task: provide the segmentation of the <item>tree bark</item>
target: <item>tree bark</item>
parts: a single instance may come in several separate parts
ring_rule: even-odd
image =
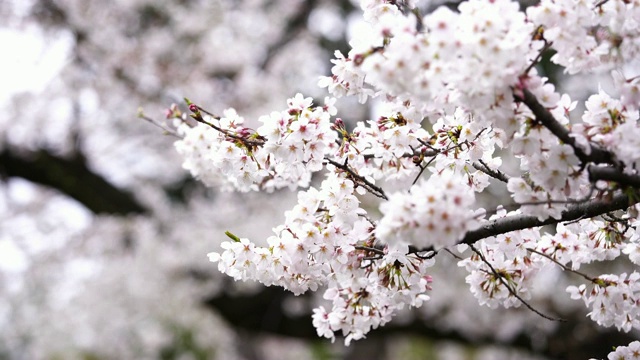
[[[112,214],[117,215],[142,214],[149,210],[142,206],[131,192],[117,187],[110,183],[101,176],[89,168],[84,157],[80,154],[68,159],[53,154],[46,150],[30,151],[17,151],[6,148],[0,153],[0,174],[4,177],[19,177],[55,189],[79,202],[92,212],[98,214]]]

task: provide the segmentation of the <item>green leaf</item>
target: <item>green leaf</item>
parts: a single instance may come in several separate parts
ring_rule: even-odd
[[[240,242],[240,238],[229,231],[225,231],[225,235],[226,235],[230,238],[236,242]]]

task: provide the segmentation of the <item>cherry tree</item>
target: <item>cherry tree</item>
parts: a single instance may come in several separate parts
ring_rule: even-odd
[[[25,34],[18,46],[9,46],[5,58],[22,60],[19,54],[29,52],[29,41],[40,42],[45,63],[62,58],[52,75],[31,93],[16,85],[13,97],[5,99],[5,68],[0,96],[0,299],[0,358],[32,359],[55,358],[175,358],[186,356],[228,359],[241,359],[274,346],[274,337],[239,333],[204,299],[214,301],[228,292],[246,294],[256,292],[252,286],[227,287],[221,275],[205,271],[208,236],[234,224],[212,220],[208,214],[215,212],[223,218],[237,218],[269,208],[276,214],[283,211],[281,204],[267,204],[259,194],[236,196],[206,190],[181,169],[178,156],[172,149],[173,138],[159,136],[134,117],[139,106],[161,108],[163,104],[198,90],[198,100],[224,93],[215,106],[235,106],[249,113],[290,91],[292,83],[310,83],[323,68],[317,59],[324,53],[315,44],[320,36],[304,28],[314,3],[274,4],[270,1],[252,1],[238,4],[234,1],[0,1],[0,42],[5,45],[5,28]],[[301,341],[293,341],[290,353],[309,352]],[[298,63],[300,71],[285,77],[287,66]],[[253,236],[263,236],[259,221],[254,223]],[[32,66],[28,75],[40,74],[40,67]],[[278,221],[263,215],[265,223]],[[8,61],[9,72],[17,72]]]
[[[416,1],[361,0],[360,4],[367,29],[353,35],[348,53],[336,51],[330,76],[321,77],[318,85],[327,89],[328,96],[319,100],[299,94],[288,99],[281,109],[248,121],[232,108],[220,110],[186,100],[188,109],[172,106],[167,112],[168,123],[154,122],[180,137],[175,148],[184,158],[183,167],[206,185],[241,192],[298,189],[297,204],[283,214],[285,219],[264,242],[228,232],[229,240],[207,256],[221,271],[236,280],[255,280],[267,286],[279,286],[297,295],[317,291],[323,295],[311,317],[318,336],[334,340],[339,333],[347,346],[388,323],[406,308],[426,307],[447,277],[435,275],[434,262],[455,260],[478,304],[490,308],[524,307],[537,318],[553,323],[564,319],[533,303],[539,278],[558,271],[569,274],[571,285],[550,289],[586,306],[585,314],[598,325],[628,332],[640,329],[640,291],[638,217],[640,177],[636,170],[640,159],[637,64],[640,11],[637,1],[543,1],[525,9],[509,0],[469,0],[453,9],[442,5],[423,14]],[[551,54],[550,61],[574,77],[604,74],[613,86],[590,93],[584,103],[555,87],[538,66]],[[355,97],[362,103],[375,104],[379,114],[367,121],[353,121],[336,107],[336,98]],[[483,195],[495,189],[508,193],[510,200],[488,207]],[[608,358],[636,358],[637,341],[613,351]],[[598,264],[611,264],[616,273],[600,273]]]
[[[600,326],[587,315],[596,303],[572,300],[586,290],[614,291],[591,280],[632,284],[633,209],[620,196],[636,187],[628,157],[611,136],[626,136],[633,105],[632,29],[620,30],[621,19],[594,26],[592,16],[612,16],[612,2],[573,8],[551,7],[547,16],[581,16],[579,28],[562,19],[545,25],[508,4],[439,8],[437,2],[362,3],[358,1],[182,0],[89,1],[85,0],[12,0],[0,2],[0,43],[6,27],[41,38],[44,58],[62,60],[44,87],[0,100],[0,352],[0,358],[317,358],[327,353],[338,358],[411,358],[417,348],[426,357],[453,358],[603,358],[617,345],[615,356],[634,352],[636,331]],[[159,109],[186,96],[194,102],[169,109],[174,120],[160,124],[169,135],[160,137],[146,122],[133,120],[140,105],[145,119],[160,118]],[[548,132],[541,118],[558,121],[575,142]],[[28,36],[2,58],[7,60],[27,52]],[[603,98],[623,115],[599,110],[600,83]],[[544,107],[535,112],[527,104],[525,89]],[[231,277],[214,270],[204,254],[212,255]],[[185,163],[204,182],[198,183],[179,165],[186,154]],[[624,21],[634,18],[631,11],[614,10]],[[5,87],[12,63],[0,69]],[[555,54],[565,56],[559,67],[548,59]],[[271,287],[232,279],[256,278]],[[7,269],[6,258],[13,258],[20,270]],[[173,149],[174,135],[180,136],[179,154]],[[615,287],[623,298],[630,288]],[[579,56],[566,57],[579,44]],[[244,255],[246,268],[233,260]],[[343,32],[350,33],[351,45],[343,40]],[[584,107],[594,115],[581,118]],[[598,153],[612,157],[602,163]],[[550,158],[554,166],[541,171]]]

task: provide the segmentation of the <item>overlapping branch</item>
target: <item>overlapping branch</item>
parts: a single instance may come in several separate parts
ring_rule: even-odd
[[[591,182],[602,181],[609,181],[616,182],[622,187],[632,191],[621,192],[609,197],[596,198],[575,203],[562,213],[560,219],[550,218],[540,221],[537,216],[525,215],[516,215],[498,219],[488,222],[478,229],[468,232],[459,243],[472,244],[479,240],[489,237],[524,229],[595,217],[619,210],[624,210],[640,202],[638,191],[640,187],[640,176],[632,174],[625,173],[615,161],[615,156],[610,152],[592,143],[589,155],[576,144],[575,138],[571,137],[569,130],[555,119],[549,110],[545,108],[529,90],[523,88],[521,97],[516,97],[530,108],[536,119],[560,140],[573,148],[576,155],[589,172],[589,178]],[[509,179],[501,173],[493,170],[481,163],[474,163],[475,168],[488,174],[493,177],[505,182]],[[597,166],[593,164],[599,164],[605,166]]]
[[[523,96],[519,98],[533,113],[538,121],[556,136],[560,140],[564,143],[569,145],[573,148],[576,155],[585,166],[587,163],[604,164],[610,164],[615,165],[614,158],[611,153],[594,144],[591,144],[591,150],[588,155],[582,148],[578,146],[574,137],[571,137],[569,130],[555,119],[555,118],[548,109],[544,107],[528,89],[522,89]]]
[[[368,180],[364,177],[358,174],[352,169],[348,165],[347,161],[341,164],[327,157],[325,160],[326,162],[347,173],[351,179],[355,182],[356,186],[361,186],[374,195],[383,199],[388,200],[388,198],[383,189],[377,186]]]
[[[538,217],[530,215],[515,215],[490,221],[475,230],[469,231],[459,243],[472,244],[482,239],[514,231],[554,224],[581,219],[591,218],[611,212],[626,209],[631,206],[637,204],[640,200],[637,196],[631,197],[624,193],[620,193],[610,198],[598,198],[569,206],[561,215],[560,219],[550,218],[543,220],[538,219]]]
[[[588,168],[589,178],[591,182],[602,181],[612,181],[617,183],[623,186],[630,186],[634,188],[640,189],[640,176],[625,173],[615,168],[611,167],[602,167],[590,165]]]
[[[473,163],[472,166],[476,169],[488,175],[505,183],[508,183],[509,179],[509,177],[505,174],[499,170],[489,167],[483,160],[479,160],[479,161]]]

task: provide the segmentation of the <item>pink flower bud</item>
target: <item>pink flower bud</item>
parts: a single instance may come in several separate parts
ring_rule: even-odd
[[[355,54],[354,61],[353,59],[355,65],[357,66],[361,65],[365,58],[362,54],[357,54],[356,56]]]

